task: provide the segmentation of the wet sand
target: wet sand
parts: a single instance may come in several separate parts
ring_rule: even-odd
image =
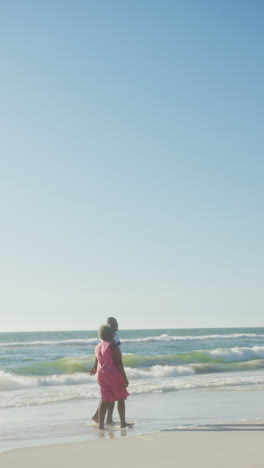
[[[98,440],[18,449],[0,454],[0,466],[4,468],[48,468],[61,466],[69,468],[93,466],[115,468],[119,465],[129,468],[151,467],[208,468],[222,467],[231,468],[264,468],[263,444],[264,428],[264,421],[240,424],[216,425],[193,427],[186,427],[172,431],[167,431],[110,439],[100,438]]]

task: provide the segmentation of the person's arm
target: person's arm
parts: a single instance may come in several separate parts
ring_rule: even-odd
[[[96,357],[95,359],[94,366],[92,368],[89,373],[90,373],[91,376],[95,375],[97,371],[98,361]]]
[[[127,387],[129,384],[129,383],[124,369],[121,354],[118,345],[114,342],[113,342],[110,347],[112,351],[113,355],[114,361],[119,372],[121,374],[125,381]]]

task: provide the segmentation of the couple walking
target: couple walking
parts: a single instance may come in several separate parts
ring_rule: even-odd
[[[129,383],[123,366],[122,355],[120,348],[120,342],[117,334],[118,328],[117,320],[112,317],[108,317],[106,325],[100,326],[98,334],[101,341],[95,348],[95,353],[96,357],[94,365],[90,372],[90,376],[97,374],[97,378],[100,389],[101,398],[98,409],[92,418],[94,422],[99,422],[99,429],[104,429],[104,423],[107,412],[107,424],[113,424],[112,418],[115,401],[117,401],[118,410],[120,418],[120,424],[121,428],[132,426],[125,421],[125,400],[129,394],[126,389]]]

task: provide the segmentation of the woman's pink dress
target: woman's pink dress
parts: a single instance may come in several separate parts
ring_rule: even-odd
[[[126,389],[125,383],[124,379],[119,372],[114,361],[113,355],[112,351],[110,347],[113,342],[102,341],[96,346],[95,353],[98,361],[97,374],[97,379],[100,387],[101,401],[117,401],[122,399],[126,399],[129,394]],[[122,357],[121,349],[120,352]]]

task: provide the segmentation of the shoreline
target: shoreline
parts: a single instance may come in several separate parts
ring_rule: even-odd
[[[187,426],[172,430],[166,430],[155,432],[138,434],[115,438],[105,438],[102,430],[98,432],[99,439],[79,442],[73,442],[13,449],[0,453],[0,464],[6,468],[32,468],[37,466],[40,468],[53,467],[63,464],[64,468],[71,468],[75,465],[81,467],[87,465],[87,460],[100,466],[107,462],[109,468],[115,468],[117,458],[121,460],[129,467],[143,466],[150,467],[172,467],[190,468],[194,466],[198,468],[227,467],[238,468],[264,468],[263,449],[264,420],[258,420],[232,424],[215,424],[199,426]]]

